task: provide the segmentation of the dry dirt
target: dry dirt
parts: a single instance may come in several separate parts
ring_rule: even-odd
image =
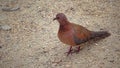
[[[0,68],[120,68],[120,0],[0,0]],[[91,30],[97,31],[102,29],[103,30],[109,31],[112,35],[100,41],[93,44],[87,44],[88,46],[84,48],[77,54],[75,53],[71,55],[67,56],[65,52],[69,49],[69,46],[65,45],[66,44],[61,43],[57,37],[57,33],[59,25],[57,21],[53,21],[53,19],[57,13],[61,13],[61,12],[65,14],[68,17],[69,21],[82,25],[87,28]]]

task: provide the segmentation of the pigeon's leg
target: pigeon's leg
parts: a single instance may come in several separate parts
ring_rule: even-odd
[[[73,52],[78,53],[81,49],[80,50],[81,46],[79,46],[76,48],[78,49]]]
[[[72,46],[70,46],[68,53],[67,51],[67,56],[70,54],[72,54]]]

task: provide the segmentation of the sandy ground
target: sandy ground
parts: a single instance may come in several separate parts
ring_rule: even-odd
[[[0,0],[0,68],[120,68],[120,0],[68,0],[17,0]],[[57,21],[53,21],[53,19],[57,13],[59,13],[60,12],[65,13],[70,21],[84,26],[85,27],[91,30],[97,31],[101,29],[104,30],[111,32],[111,36],[104,39],[96,43],[92,44],[87,44],[87,46],[82,49],[78,54],[75,53],[66,57],[66,52],[69,48],[70,47],[60,42],[57,36],[57,33],[59,25]]]

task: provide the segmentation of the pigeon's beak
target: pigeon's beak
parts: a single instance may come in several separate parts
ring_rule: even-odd
[[[58,19],[56,18],[54,18],[53,21]]]

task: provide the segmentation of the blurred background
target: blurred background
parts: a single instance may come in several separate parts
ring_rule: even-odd
[[[0,68],[120,68],[120,0],[0,0]],[[70,47],[60,42],[57,36],[59,25],[57,21],[53,21],[53,19],[56,15],[58,13],[63,13],[67,16],[69,21],[83,26],[91,30],[97,31],[99,30],[103,30],[107,31],[111,33],[111,36],[108,37],[100,41],[93,44],[86,44],[87,46],[81,50],[78,54],[75,53],[66,57],[66,52],[69,48]]]

